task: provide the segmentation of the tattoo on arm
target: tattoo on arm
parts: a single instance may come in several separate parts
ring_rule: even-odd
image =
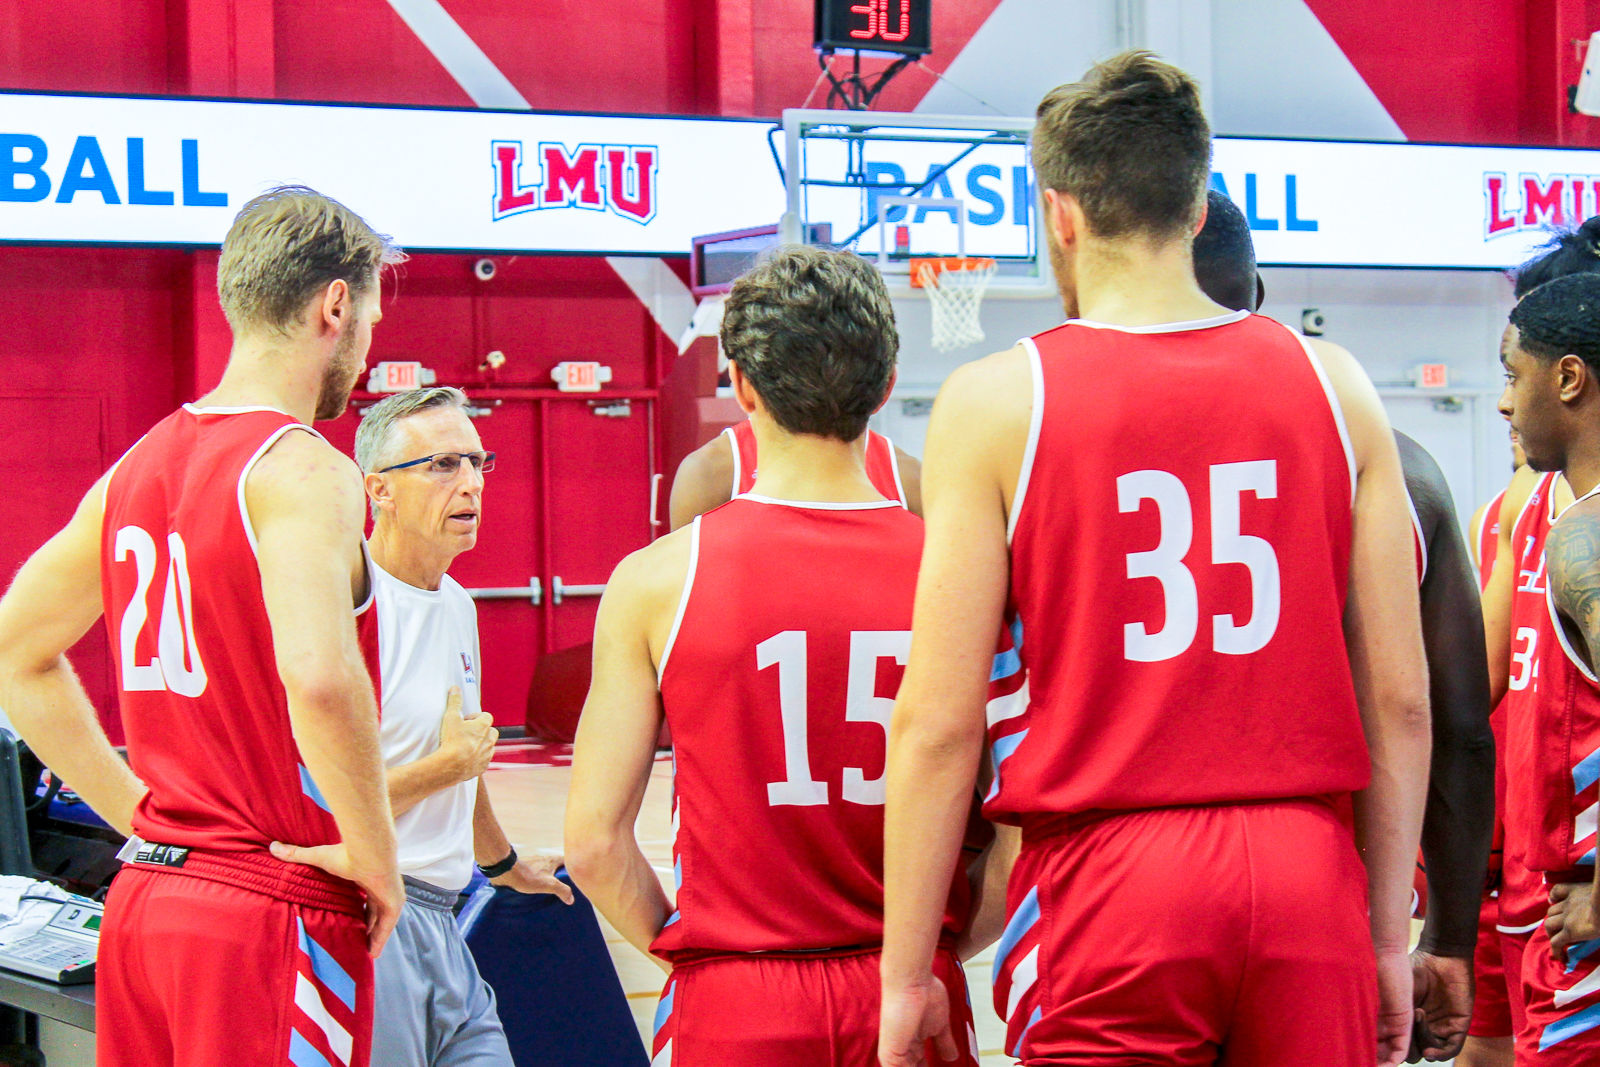
[[[1546,562],[1549,587],[1556,606],[1583,639],[1588,660],[1592,667],[1600,653],[1600,514],[1575,509],[1555,525],[1548,536],[1546,547]]]

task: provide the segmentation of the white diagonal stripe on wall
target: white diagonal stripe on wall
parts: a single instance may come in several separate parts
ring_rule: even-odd
[[[437,0],[388,0],[390,5],[479,108],[530,109],[530,104]]]
[[[665,335],[676,343],[688,326],[696,310],[696,302],[688,288],[661,258],[613,256],[607,257],[607,262],[642,303]]]

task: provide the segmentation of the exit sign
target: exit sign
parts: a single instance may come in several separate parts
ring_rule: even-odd
[[[1439,363],[1420,364],[1416,369],[1415,374],[1416,385],[1420,388],[1447,388],[1449,384],[1449,364]]]
[[[603,384],[611,381],[612,369],[595,361],[562,361],[551,370],[551,378],[562,392],[598,392]]]
[[[369,385],[369,392],[399,392],[418,388],[421,383],[421,363],[413,361],[393,362],[379,362],[374,368]]]

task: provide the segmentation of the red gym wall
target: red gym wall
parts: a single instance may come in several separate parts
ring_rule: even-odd
[[[470,256],[428,255],[415,257],[390,288],[372,359],[416,359],[493,411],[478,424],[486,444],[503,457],[489,484],[481,544],[453,570],[465,586],[516,586],[558,575],[568,584],[601,583],[621,556],[650,539],[650,479],[665,463],[658,395],[676,350],[603,258],[499,257],[493,282],[475,280]],[[9,574],[65,517],[93,479],[159,417],[213,385],[227,357],[228,335],[215,302],[215,253],[171,250],[0,248],[0,345],[6,373],[0,392],[0,452],[9,464],[7,521],[0,525],[0,568]],[[384,0],[0,0],[0,88],[468,106],[468,96]],[[529,4],[524,0],[444,0],[449,12],[535,109],[770,116],[805,102],[817,83],[809,0],[637,0],[629,3]],[[1410,138],[1564,144],[1597,143],[1592,121],[1573,119],[1554,101],[1577,74],[1582,53],[1571,44],[1600,26],[1600,0],[1419,0],[1400,9],[1386,0],[1308,0],[1310,7]],[[557,605],[508,600],[481,603],[486,706],[501,724],[522,723],[530,679],[539,657],[589,639],[596,601],[582,598]],[[935,0],[933,69],[943,70],[1003,0]],[[554,392],[548,370],[565,359],[597,359],[615,370],[604,403],[629,402],[628,418],[597,417],[586,399]],[[105,637],[98,629],[86,638],[75,659],[93,697],[118,735]],[[931,72],[912,67],[879,100],[880,110],[910,110],[933,83]],[[348,448],[356,421],[349,416],[323,429]],[[479,369],[491,349],[508,356],[498,373]]]

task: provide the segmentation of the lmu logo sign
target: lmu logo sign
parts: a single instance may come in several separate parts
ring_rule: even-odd
[[[496,184],[491,213],[495,221],[517,214],[548,209],[571,208],[612,212],[642,225],[650,222],[656,215],[656,176],[659,153],[658,146],[581,144],[571,151],[562,143],[541,142],[537,145],[535,166],[540,173],[539,180],[524,183],[522,141],[493,141],[491,151]]]
[[[1600,212],[1600,175],[1545,175],[1523,174],[1512,180],[1507,174],[1490,172],[1483,175],[1486,214],[1485,223],[1485,239],[1517,231],[1576,226],[1589,216]]]

